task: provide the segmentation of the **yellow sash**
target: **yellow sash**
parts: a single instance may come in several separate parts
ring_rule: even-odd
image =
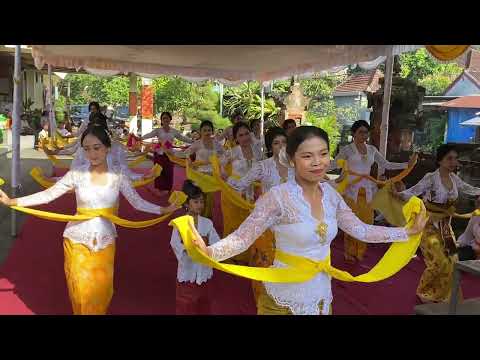
[[[186,248],[187,253],[194,261],[231,274],[259,281],[288,283],[289,282],[303,282],[311,279],[320,272],[325,272],[336,279],[344,281],[367,282],[374,282],[383,280],[395,274],[408,264],[418,248],[422,233],[409,237],[408,242],[398,242],[392,244],[379,262],[367,273],[358,276],[354,276],[345,271],[334,268],[330,263],[330,257],[320,261],[316,261],[300,256],[285,253],[277,249],[275,258],[289,266],[285,268],[266,268],[224,264],[209,257],[195,246],[193,242],[194,236],[192,230],[194,224],[192,216],[182,216],[171,221],[170,225],[177,228]],[[424,210],[423,201],[413,196],[403,208],[405,218],[408,219],[408,228],[413,224],[415,216]]]
[[[367,179],[379,185],[385,185],[396,182],[400,181],[404,178],[409,174],[416,164],[416,162],[409,167],[403,170],[397,175],[385,181],[380,180],[376,179],[369,175],[356,173],[348,169],[348,165],[347,161],[343,159],[339,159],[337,162],[338,168],[342,169],[343,180],[338,183],[336,188],[339,193],[343,194],[348,187],[357,183],[364,179]],[[356,178],[351,181],[349,179],[350,176],[356,176]]]
[[[169,213],[153,219],[141,221],[134,221],[123,219],[117,216],[118,210],[116,207],[110,208],[93,209],[85,208],[77,208],[77,213],[74,215],[68,215],[34,209],[26,207],[14,206],[10,207],[14,209],[43,219],[60,222],[77,221],[82,221],[89,220],[96,217],[102,217],[117,225],[128,228],[143,228],[155,225],[169,218],[174,213]],[[178,197],[183,198],[180,194]],[[170,199],[172,199],[173,193]]]
[[[402,210],[405,204],[405,202],[393,196],[391,192],[392,190],[393,182],[385,186],[376,193],[372,201],[372,207],[383,215],[387,221],[389,223],[395,226],[404,226],[406,222],[404,214]],[[430,204],[430,210],[438,211],[443,216],[449,216],[467,219],[473,216],[480,216],[480,211],[478,209],[470,213],[464,214],[459,214],[455,212],[455,208],[445,209],[439,208],[437,209]],[[438,214],[434,214],[427,208],[428,214],[433,217],[438,216]]]

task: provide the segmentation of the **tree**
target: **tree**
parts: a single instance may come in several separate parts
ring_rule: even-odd
[[[411,79],[426,88],[426,95],[442,95],[450,83],[462,72],[462,68],[455,63],[441,63],[432,58],[428,53],[426,49],[422,48],[414,52],[406,53],[400,55],[401,70],[400,75],[405,78]]]
[[[231,116],[234,112],[239,111],[243,113],[246,120],[251,120],[261,118],[261,90],[259,82],[249,81],[237,87],[228,87],[225,92],[224,99],[224,113]],[[274,99],[266,96],[264,104],[264,119],[268,119],[272,118],[279,113],[280,108],[276,106]]]
[[[322,129],[327,133],[329,137],[330,147],[330,153],[331,155],[335,154],[336,148],[340,140],[340,129],[335,115],[330,115],[322,117],[318,116],[318,114],[311,112],[306,112],[306,122],[314,126],[318,127]]]

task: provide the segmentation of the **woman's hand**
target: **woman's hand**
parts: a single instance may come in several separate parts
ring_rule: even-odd
[[[413,225],[409,228],[406,228],[406,231],[409,236],[415,235],[421,233],[426,225],[428,221],[429,217],[428,216],[425,208],[423,208],[422,212],[416,215],[415,221]]]
[[[206,254],[210,257],[211,255],[209,250],[204,240],[200,234],[199,234],[194,225],[191,221],[190,226],[191,230],[194,236],[193,237],[193,244],[202,252]]]
[[[181,207],[176,204],[170,204],[170,205],[164,208],[163,207],[163,212],[166,213],[171,213],[179,209]]]
[[[11,199],[1,190],[0,191],[0,203],[6,206],[11,206],[16,205],[16,201]]]

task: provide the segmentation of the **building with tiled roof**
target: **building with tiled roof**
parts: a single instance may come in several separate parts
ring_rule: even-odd
[[[344,82],[336,87],[333,94],[334,100],[337,108],[346,108],[352,109],[356,112],[356,116],[352,118],[351,116],[348,117],[341,112],[337,115],[337,119],[345,129],[349,128],[355,120],[363,119],[369,122],[370,118],[370,111],[368,108],[368,98],[367,94],[376,92],[381,87],[378,80],[383,77],[383,73],[378,68],[364,73],[355,74],[346,79]]]
[[[473,49],[471,49],[469,53],[465,64],[465,68],[461,74],[455,79],[445,91],[444,94],[446,96],[457,96],[480,95],[480,51]]]

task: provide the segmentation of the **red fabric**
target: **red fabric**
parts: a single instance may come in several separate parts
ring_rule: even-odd
[[[184,282],[177,282],[176,289],[176,315],[211,315],[210,287],[210,283],[208,282],[198,285],[196,283]]]
[[[162,171],[159,177],[156,178],[154,183],[156,188],[161,191],[166,190],[170,191],[172,189],[174,178],[174,164],[171,162],[166,154],[158,154],[156,151],[154,154],[154,164],[158,164],[162,167]]]

